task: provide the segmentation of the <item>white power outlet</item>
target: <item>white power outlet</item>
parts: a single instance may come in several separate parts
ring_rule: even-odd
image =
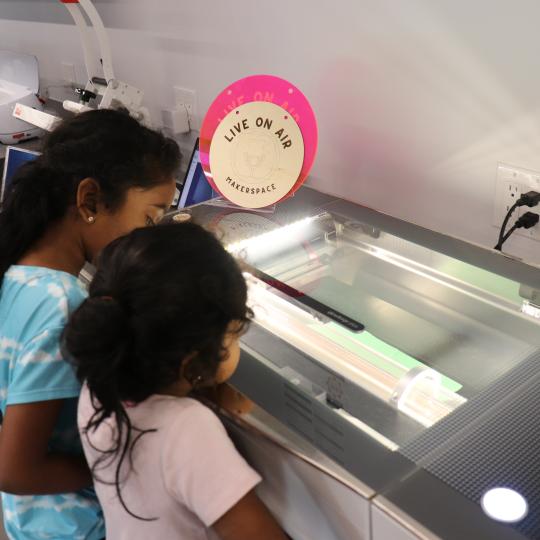
[[[512,205],[517,201],[521,194],[525,193],[532,190],[540,192],[540,172],[513,166],[503,163],[499,163],[497,169],[497,178],[493,219],[493,225],[499,229],[505,217]],[[540,241],[540,225],[537,225],[529,229],[517,229],[514,234],[523,236]],[[508,230],[518,217],[528,211],[534,212],[540,214],[540,205],[534,208],[530,208],[526,206],[518,207],[513,213],[509,223]]]
[[[74,64],[67,62],[62,62],[61,66],[62,68],[62,80],[66,83],[73,85],[76,84],[76,73]]]
[[[198,123],[197,98],[195,90],[187,89],[175,86],[174,89],[175,105],[177,109],[185,108],[188,114],[189,121],[191,129],[198,129]]]

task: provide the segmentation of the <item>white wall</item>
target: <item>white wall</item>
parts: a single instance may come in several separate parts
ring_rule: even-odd
[[[319,153],[310,181],[312,185],[414,222],[486,245],[494,245],[496,230],[491,226],[497,161],[540,170],[540,73],[538,55],[540,4],[535,0],[468,1],[458,0],[274,0],[265,2],[261,0],[95,0],[96,5],[110,31],[117,77],[144,89],[156,118],[158,109],[173,105],[173,85],[197,89],[200,111],[204,112],[215,95],[233,80],[253,73],[270,73],[289,79],[306,93],[314,108],[321,128]],[[61,79],[61,61],[75,62],[82,80],[82,56],[78,37],[63,6],[53,0],[0,0],[0,47],[35,53],[40,60],[42,77],[50,81]],[[540,243],[518,238],[507,243],[509,251],[540,263]]]

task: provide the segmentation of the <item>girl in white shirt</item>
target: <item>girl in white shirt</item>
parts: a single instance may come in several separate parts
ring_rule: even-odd
[[[204,540],[217,537],[223,540],[285,540],[285,535],[253,491],[261,478],[239,455],[215,414],[200,402],[187,396],[195,389],[223,382],[232,374],[239,360],[239,337],[249,323],[249,311],[246,305],[246,284],[236,263],[213,235],[195,224],[185,223],[138,230],[114,242],[101,254],[96,275],[90,287],[89,297],[73,315],[64,335],[65,346],[84,385],[79,404],[78,422],[85,453],[94,475],[97,494],[104,510],[107,540]]]

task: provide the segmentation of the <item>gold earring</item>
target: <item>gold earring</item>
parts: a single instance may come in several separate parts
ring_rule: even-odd
[[[195,379],[191,381],[191,386],[192,384],[193,389],[197,389],[197,388],[203,381],[203,377],[200,375],[195,378]]]
[[[95,221],[95,217],[93,216],[89,216],[87,220],[89,224],[90,223],[93,223]]]

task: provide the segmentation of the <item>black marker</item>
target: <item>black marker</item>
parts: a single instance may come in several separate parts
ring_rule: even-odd
[[[366,328],[363,324],[322,303],[303,292],[255,268],[251,268],[252,273],[263,282],[283,293],[297,302],[315,311],[319,314],[327,317],[333,321],[350,330],[357,333],[362,331]]]

